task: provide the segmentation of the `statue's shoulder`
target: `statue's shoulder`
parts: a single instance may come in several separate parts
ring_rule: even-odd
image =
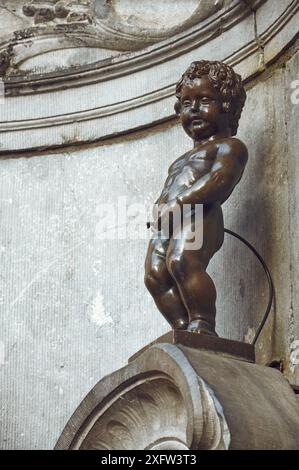
[[[240,162],[241,163],[245,165],[248,159],[248,151],[246,145],[239,139],[235,137],[227,137],[220,142],[219,146],[220,154],[234,158],[237,158]]]

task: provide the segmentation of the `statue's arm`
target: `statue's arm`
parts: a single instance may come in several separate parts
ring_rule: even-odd
[[[216,202],[221,202],[226,199],[240,179],[242,175],[248,158],[248,154],[246,146],[240,141],[236,139],[232,139],[230,143],[221,144],[216,160],[209,173],[198,180],[189,188],[185,189],[182,193],[177,196],[176,200],[180,205],[187,204],[208,204]]]

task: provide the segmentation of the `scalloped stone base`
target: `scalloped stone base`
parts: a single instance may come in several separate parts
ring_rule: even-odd
[[[91,390],[70,419],[57,442],[56,449],[88,450],[142,450],[174,450],[261,449],[299,449],[299,405],[294,392],[281,373],[274,369],[253,364],[249,348],[247,360],[239,342],[239,352],[232,354],[230,342],[222,340],[225,350],[225,344],[228,351],[208,350],[201,335],[187,334],[179,336],[176,332],[170,332],[132,357],[128,365],[104,378]],[[193,344],[185,340],[190,335],[194,335]]]

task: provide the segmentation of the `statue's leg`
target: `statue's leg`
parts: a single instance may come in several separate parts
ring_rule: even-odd
[[[206,273],[206,269],[210,260],[213,255],[220,247],[223,241],[223,222],[221,208],[219,207],[204,212],[203,228],[203,241],[202,246],[196,249],[190,249],[190,241],[191,237],[194,232],[194,221],[189,223],[185,223],[180,238],[173,237],[170,241],[167,254],[167,267],[171,275],[175,281],[179,290],[180,294],[188,313],[189,319],[188,330],[215,335],[216,299],[216,288],[210,276]]]
[[[205,270],[207,264],[202,253],[193,253],[190,257],[190,251],[183,252],[180,257],[174,256],[177,251],[174,244],[174,252],[170,251],[167,261],[168,269],[172,276],[175,280],[187,310],[189,318],[189,324],[188,329],[192,331],[196,331],[204,333],[215,334],[216,300],[216,291],[215,286],[212,280]]]
[[[168,247],[169,241],[155,238],[150,241],[145,263],[145,284],[152,296],[159,310],[172,327],[174,329],[186,329],[188,325],[188,315],[185,307],[181,300],[179,292],[176,285],[167,268],[166,263],[166,252]]]

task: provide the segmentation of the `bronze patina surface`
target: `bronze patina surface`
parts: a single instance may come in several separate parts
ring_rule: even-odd
[[[206,269],[212,257],[222,246],[224,235],[223,215],[221,205],[226,201],[241,178],[248,158],[247,148],[239,139],[235,138],[242,109],[245,103],[246,95],[241,78],[229,65],[216,61],[199,61],[191,64],[177,85],[175,110],[179,117],[184,130],[193,139],[193,148],[173,162],[168,171],[168,176],[154,210],[153,235],[149,244],[145,265],[145,283],[159,310],[174,329],[181,329],[199,333],[217,336],[215,331],[216,301],[216,288]],[[197,249],[190,249],[190,239],[195,236],[203,241]],[[199,209],[201,204],[202,223],[199,229],[195,222]],[[179,206],[181,213],[179,224],[175,221],[174,212]],[[190,211],[183,212],[187,204]]]

